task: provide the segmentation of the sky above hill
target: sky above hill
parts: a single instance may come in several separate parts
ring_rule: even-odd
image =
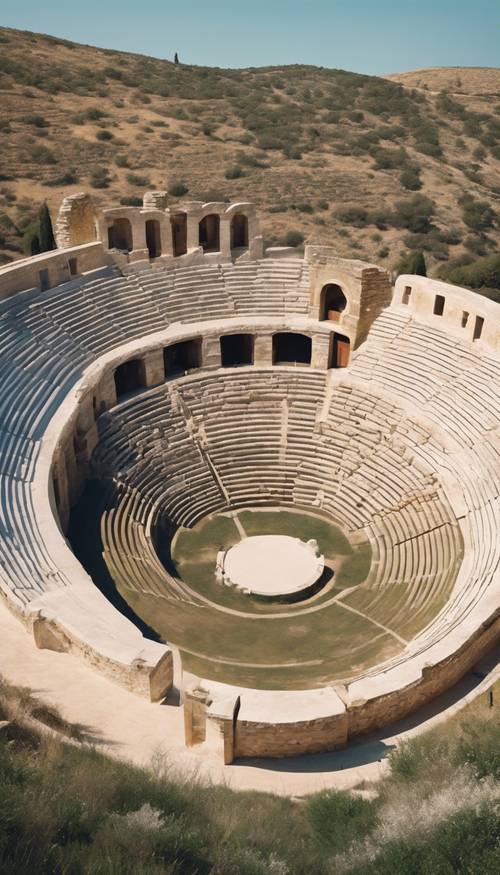
[[[88,0],[78,4],[65,0],[49,0],[45,4],[35,0],[1,0],[0,25],[51,34],[78,42],[172,59],[175,51],[185,63],[225,67],[237,67],[303,63],[373,74],[390,73],[430,66],[499,66],[499,32],[500,6],[498,0],[330,0],[202,0]]]

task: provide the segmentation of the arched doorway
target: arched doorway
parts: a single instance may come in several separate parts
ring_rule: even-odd
[[[273,335],[273,364],[310,364],[312,344],[311,338],[303,334],[288,332],[281,332]]]
[[[331,344],[330,365],[331,368],[340,368],[347,367],[349,363],[350,353],[350,341],[348,337],[335,333],[333,336]]]
[[[231,223],[231,249],[242,248],[248,248],[248,219],[246,215],[241,213],[238,213],[233,216]]]
[[[171,216],[172,239],[173,255],[176,257],[183,255],[187,253],[187,214],[184,212],[180,212]]]
[[[347,305],[347,300],[340,286],[336,284],[326,284],[321,291],[320,320],[339,321],[341,314],[345,309]]]
[[[114,373],[115,387],[117,400],[133,392],[146,387],[145,370],[145,365],[143,359],[134,359],[123,363],[117,367]]]
[[[218,215],[214,214],[210,214],[202,218],[199,224],[199,244],[205,252],[219,251],[220,247],[220,219]]]
[[[164,348],[164,361],[165,377],[169,377],[182,374],[186,372],[201,367],[201,340],[198,338],[176,343]]]
[[[253,364],[253,335],[249,334],[232,334],[230,335],[223,335],[220,337],[221,355],[221,362],[223,367],[230,367],[248,365]]]
[[[148,250],[150,260],[161,256],[161,252],[162,248],[161,243],[161,232],[159,220],[146,220],[146,243]]]
[[[127,218],[116,218],[108,229],[108,244],[109,248],[114,248],[123,252],[130,252],[133,248],[133,241],[131,223]]]

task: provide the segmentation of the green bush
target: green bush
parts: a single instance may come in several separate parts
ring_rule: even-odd
[[[129,173],[126,175],[126,179],[129,184],[140,187],[144,187],[149,185],[149,180],[147,177],[139,175],[133,173]]]
[[[440,270],[440,277],[456,285],[461,285],[475,289],[485,287],[493,289],[500,289],[500,253],[473,260],[471,255],[465,255],[458,259],[451,261]]]
[[[36,145],[31,147],[29,151],[30,157],[33,162],[43,165],[53,165],[57,163],[55,155],[45,145]]]
[[[92,170],[90,177],[90,183],[93,188],[100,189],[108,188],[111,180],[107,168],[97,167]]]
[[[333,853],[338,853],[348,848],[351,843],[372,829],[376,821],[376,806],[372,803],[350,794],[331,790],[319,794],[312,797],[307,804],[307,816],[313,832],[320,843]]]
[[[484,201],[469,200],[467,203],[463,204],[463,222],[472,230],[478,232],[482,232],[492,227],[495,221],[496,215],[488,202]]]
[[[38,128],[45,128],[49,127],[49,123],[43,116],[34,114],[28,114],[23,116],[21,120],[26,124],[32,125]]]
[[[226,170],[224,175],[226,179],[230,180],[235,179],[241,178],[245,175],[243,169],[238,165],[234,165]]]
[[[420,252],[411,252],[403,255],[397,264],[396,269],[399,274],[411,274],[423,276],[427,276],[427,270],[424,253]],[[411,755],[411,748],[401,751],[401,758],[395,762],[394,770],[397,771],[398,767],[403,768],[404,758]]]
[[[112,140],[114,136],[112,132],[108,130],[104,129],[105,130],[99,130],[96,135],[96,139],[100,141],[107,141]]]
[[[304,241],[304,237],[303,233],[297,230],[289,230],[286,234],[283,242],[285,246],[296,247],[300,246]]]
[[[168,189],[169,194],[174,197],[181,197],[187,193],[188,193],[189,189],[184,182],[179,181],[171,184]]]
[[[120,204],[126,206],[130,206],[141,207],[143,204],[143,199],[139,197],[129,196],[122,196],[120,199]]]
[[[354,206],[342,207],[336,211],[335,216],[340,222],[359,228],[365,227],[368,222],[368,211],[362,207]]]
[[[411,199],[396,201],[393,217],[393,223],[396,227],[405,228],[415,233],[427,233],[432,227],[431,220],[435,210],[435,204],[433,200],[421,194],[416,194]]]
[[[420,176],[420,168],[416,165],[410,165],[402,171],[399,178],[402,186],[406,189],[412,191],[419,191],[422,187],[422,182]]]

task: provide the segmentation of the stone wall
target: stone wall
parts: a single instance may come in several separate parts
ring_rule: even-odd
[[[68,281],[76,276],[111,264],[111,260],[100,242],[94,242],[62,250],[55,250],[15,262],[0,268],[0,300],[10,297],[18,292],[33,289],[41,290],[54,287]]]
[[[85,191],[64,198],[58,213],[55,236],[59,249],[65,249],[84,244],[94,242],[97,238],[97,231],[96,212],[92,198]]]
[[[422,322],[448,332],[460,338],[490,347],[500,353],[500,328],[497,303],[477,293],[446,283],[424,277],[409,275],[401,275],[396,280],[393,305],[400,307]],[[444,299],[443,313],[439,316],[435,313],[437,295]],[[484,320],[479,338],[475,337],[478,319]]]
[[[348,301],[346,307],[332,327],[341,334],[348,337],[354,349],[358,347],[366,337],[370,326],[383,309],[391,303],[392,289],[388,272],[375,265],[371,265],[360,261],[340,258],[333,249],[325,246],[305,246],[305,260],[310,264],[310,318],[322,319],[322,293],[326,285],[339,285]]]

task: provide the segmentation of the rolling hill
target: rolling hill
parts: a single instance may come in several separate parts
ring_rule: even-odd
[[[490,69],[442,68],[379,78],[339,70],[297,65],[233,70],[176,64],[166,60],[91,47],[48,36],[2,28],[0,32],[0,263],[22,257],[23,233],[40,203],[46,200],[54,216],[63,195],[88,189],[99,204],[138,203],[147,188],[187,189],[184,199],[246,199],[255,201],[261,212],[266,243],[286,242],[289,231],[302,232],[306,242],[333,244],[341,255],[372,260],[392,269],[405,251],[424,250],[432,274],[448,259],[468,262],[496,251],[500,238],[498,211],[500,195],[500,71]]]

